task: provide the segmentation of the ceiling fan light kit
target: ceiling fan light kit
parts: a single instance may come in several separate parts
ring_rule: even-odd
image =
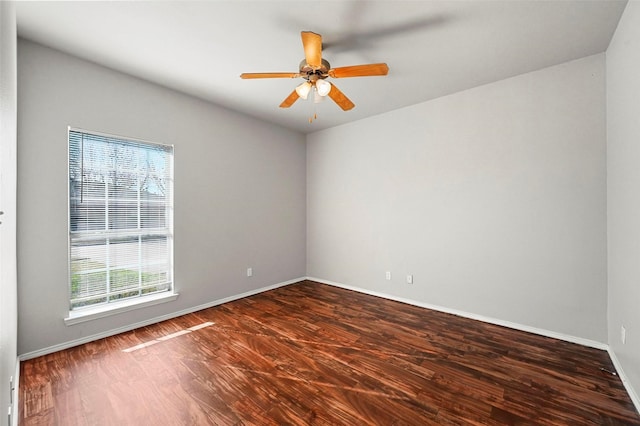
[[[324,80],[317,80],[315,85],[316,87],[317,93],[321,96],[327,96],[329,93],[332,87],[330,83]]]
[[[314,95],[314,101],[313,99],[314,104],[317,104],[321,102],[325,99],[325,97],[319,94],[318,90],[315,90]]]
[[[314,95],[314,103],[318,103],[328,96],[344,111],[354,108],[355,104],[349,99],[333,84],[325,80],[330,77],[337,78],[371,76],[383,76],[388,74],[388,67],[386,63],[369,64],[332,68],[327,60],[322,58],[322,37],[318,34],[308,31],[302,31],[301,36],[305,57],[300,64],[298,73],[243,73],[240,77],[244,79],[273,78],[293,78],[300,77],[305,80],[302,84],[298,85],[290,95],[279,105],[283,108],[290,108],[298,98],[307,99],[309,94],[313,89]]]
[[[299,97],[305,100],[307,99],[308,95],[312,88],[312,86],[310,82],[306,81],[301,84],[295,88],[295,92],[297,93]]]

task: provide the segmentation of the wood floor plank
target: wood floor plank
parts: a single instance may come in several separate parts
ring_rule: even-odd
[[[20,363],[20,425],[433,425],[640,425],[640,417],[618,377],[607,372],[615,370],[606,352],[308,281],[305,281]]]

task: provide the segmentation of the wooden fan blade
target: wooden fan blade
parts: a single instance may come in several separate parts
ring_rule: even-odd
[[[378,63],[374,64],[367,64],[334,68],[328,71],[329,76],[333,78],[355,77],[370,76],[380,76],[388,74],[388,67],[386,63]]]
[[[243,79],[251,79],[272,78],[295,78],[300,77],[300,73],[285,73],[274,72],[270,73],[243,73],[239,76]]]
[[[345,96],[343,92],[338,89],[334,84],[330,83],[333,86],[329,92],[328,96],[345,111],[349,110],[355,107],[355,104],[349,99]]]
[[[322,63],[322,39],[321,35],[308,31],[302,31],[301,34],[302,40],[305,56],[306,63],[312,68],[317,69],[321,67]]]
[[[281,109],[282,108],[288,108],[292,106],[297,100],[299,96],[295,90],[280,104]]]

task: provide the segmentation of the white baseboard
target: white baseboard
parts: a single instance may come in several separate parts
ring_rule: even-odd
[[[295,279],[279,283],[220,299],[190,308],[115,329],[23,354],[17,358],[14,379],[12,426],[18,426],[18,407],[20,368],[20,361],[31,359],[128,331],[212,307],[299,282],[305,280],[309,280],[395,301],[484,322],[557,339],[607,351],[625,388],[638,412],[640,412],[640,398],[628,380],[616,355],[607,344],[561,333],[520,324],[430,304],[349,285],[313,277],[301,277]]]
[[[608,350],[609,355],[619,376],[637,411],[640,413],[640,398],[631,384],[628,379],[614,351],[609,347]]]
[[[301,277],[295,279],[271,285],[239,294],[220,299],[190,308],[146,320],[114,329],[55,345],[20,355],[18,360],[22,361],[49,354],[114,335],[174,318],[233,301],[302,281],[307,278]]]
[[[543,336],[578,344],[584,346],[607,351],[612,362],[624,386],[638,413],[640,413],[640,398],[629,381],[617,357],[608,344],[552,331],[484,316],[417,301],[357,287],[313,277],[306,277],[307,280],[313,281],[338,287],[407,304],[434,310],[488,323],[502,326]]]
[[[458,310],[435,305],[379,292],[313,277],[306,277],[307,280],[314,281],[362,293],[416,306],[484,322],[526,332],[582,345],[602,350],[609,350],[608,344],[587,339],[521,324]]]

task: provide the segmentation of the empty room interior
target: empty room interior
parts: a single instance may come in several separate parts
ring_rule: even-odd
[[[263,1],[0,2],[0,411],[3,424],[101,425],[148,424],[640,424],[640,1],[574,1]]]

